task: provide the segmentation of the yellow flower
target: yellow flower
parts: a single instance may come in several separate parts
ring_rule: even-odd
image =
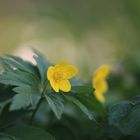
[[[106,93],[108,89],[108,84],[106,80],[106,78],[110,72],[110,68],[111,69],[109,65],[104,65],[98,69],[93,76],[93,82],[92,80],[93,88],[95,88],[95,92],[94,93],[96,97],[100,102],[104,102],[105,100],[104,93]]]
[[[73,78],[78,72],[78,69],[75,67],[71,65],[66,62],[61,62],[55,65],[56,66],[51,66],[48,68],[47,77],[50,82],[51,87],[53,88],[55,92],[59,92],[59,90],[61,90],[65,92],[69,92],[71,89],[71,83],[70,85],[69,79]]]

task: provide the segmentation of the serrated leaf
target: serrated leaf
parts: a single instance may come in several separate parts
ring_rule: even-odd
[[[20,86],[27,85],[35,86],[35,87],[39,84],[40,80],[37,78],[36,78],[32,75],[28,73],[19,71],[18,70],[14,70],[10,72],[4,72],[1,74],[0,75],[0,83],[2,83],[8,85]]]
[[[117,124],[121,117],[122,117],[126,116],[129,112],[131,110],[132,106],[133,105],[129,104],[131,103],[126,101],[121,103],[111,106],[113,107],[110,107],[109,111],[110,117],[109,119],[111,124],[117,123],[115,124]]]
[[[81,101],[87,108],[93,112],[94,112],[94,115],[97,114],[103,117],[106,115],[106,111],[104,107],[102,105],[93,95],[94,94],[74,94],[74,95],[79,101],[80,99],[80,103]]]
[[[0,77],[0,83],[2,83],[6,85],[22,86],[26,85],[26,84],[21,77],[21,76],[11,72],[5,72],[1,74]]]
[[[122,127],[122,129],[123,133],[128,134],[139,133],[140,131],[140,105],[138,105],[134,107],[128,115],[128,116],[125,117],[123,121],[125,122],[125,127]]]
[[[11,105],[10,108],[11,111],[16,110],[27,107],[28,106],[31,104],[32,104],[32,99],[30,94],[26,93],[21,93],[23,94],[18,94],[13,97],[13,100]]]
[[[135,101],[134,100],[130,101],[122,102],[118,104],[112,106],[109,110],[109,124],[114,126],[118,128],[122,133],[126,135],[130,135],[138,131],[136,130],[140,128],[140,103],[138,99],[137,97]]]
[[[12,103],[10,107],[10,110],[16,110],[27,107],[27,106],[35,104],[38,100],[38,98],[34,98],[36,99],[32,98],[35,96],[32,96],[36,94],[35,93],[39,92],[35,90],[37,89],[34,89],[34,87],[25,86],[23,87],[18,87],[14,88],[14,91],[19,94],[16,94],[13,98],[13,99]]]
[[[140,104],[140,96],[137,96],[133,98],[131,102],[134,106],[135,105]]]
[[[12,90],[15,91],[15,92],[20,94],[25,93],[32,94],[30,95],[37,93],[39,93],[39,91],[37,87],[25,86],[21,87],[23,86],[19,87],[17,87]]]
[[[23,140],[55,140],[55,138],[44,130],[40,128],[28,126],[17,126],[10,128],[7,130],[6,129],[6,133],[18,139]]]
[[[15,60],[15,61],[20,63],[21,65],[22,63],[22,67],[23,65],[26,69],[26,71],[35,75],[39,74],[38,73],[37,68],[35,65],[28,61],[26,61],[19,57],[14,56],[10,56],[11,58]]]
[[[45,97],[50,107],[54,113],[57,118],[60,119],[61,119],[61,117],[64,111],[64,106],[62,98],[60,98],[60,96],[56,94],[50,93],[52,94],[46,94]]]
[[[102,116],[103,118],[106,114],[106,111],[104,107],[102,105],[95,97],[94,95],[93,97],[93,93],[94,89],[90,86],[88,85],[84,85],[82,86],[74,86],[71,92],[71,95],[78,100],[83,104],[90,110],[91,110],[91,113],[92,111],[94,115],[97,114]]]
[[[0,116],[1,114],[1,113],[6,105],[10,103],[11,103],[12,100],[10,99],[5,101],[1,103],[0,104]]]
[[[0,57],[0,61],[4,67],[5,68],[7,68],[7,70],[11,70],[9,71],[16,69],[27,72],[34,74],[36,71],[35,66],[31,63],[27,61],[25,61],[19,57],[13,56],[6,56],[4,57]]]
[[[7,56],[5,57],[0,57],[0,62],[4,68],[6,68],[4,72],[0,74],[0,83],[2,83],[6,85],[19,86],[23,86],[28,85],[36,87],[39,86],[40,80],[38,76],[37,69],[32,63],[25,61],[22,59],[18,57],[12,56]]]
[[[2,101],[2,103],[12,98],[15,93],[14,93],[12,89],[13,89],[13,87],[4,85],[2,84],[0,84],[0,104]]]
[[[37,67],[40,73],[41,79],[45,80],[44,79],[46,78],[46,74],[47,70],[50,65],[46,60],[44,56],[39,52],[37,50],[33,49],[34,53],[35,53],[34,58],[37,64]]]
[[[83,111],[88,117],[88,118],[92,120],[94,117],[93,112],[92,112],[81,102],[79,102],[81,101],[76,98],[72,96],[66,95],[64,95],[65,99],[72,102],[80,108],[82,112]]]

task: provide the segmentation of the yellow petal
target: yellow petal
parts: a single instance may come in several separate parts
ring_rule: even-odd
[[[66,62],[62,62],[58,63],[56,66],[55,64],[55,69],[57,72],[60,71],[58,72],[63,74],[63,78],[65,79],[69,79],[73,77],[78,73],[78,69],[74,66],[70,65]]]
[[[94,75],[95,78],[98,79],[102,79],[107,77],[110,72],[110,68],[111,69],[109,65],[104,65],[102,66],[98,69],[97,70]]]
[[[78,73],[78,69],[75,67],[71,65],[66,65],[64,68],[64,77],[67,79],[69,79],[73,77]]]
[[[59,84],[55,81],[52,79],[50,81],[51,86],[54,90],[55,92],[59,92]]]
[[[97,99],[101,102],[104,102],[105,101],[104,92],[105,94],[108,89],[108,84],[106,80],[106,78],[110,72],[110,66],[108,65],[104,65],[98,69],[93,76],[93,82],[92,80],[93,88],[95,88],[95,95]]]
[[[69,81],[67,80],[63,80],[59,81],[59,87],[62,91],[67,92],[69,92],[71,89],[71,85]]]
[[[48,81],[49,80],[53,78],[54,71],[54,67],[52,66],[51,65],[48,69],[47,74]]]
[[[104,94],[108,89],[108,85],[106,81],[104,80],[94,80],[94,86],[95,90],[98,90],[99,92]]]
[[[102,104],[105,100],[105,99],[104,95],[97,91],[95,91],[95,96]]]

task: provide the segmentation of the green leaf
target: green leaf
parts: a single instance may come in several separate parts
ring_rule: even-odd
[[[9,71],[16,69],[27,72],[34,74],[36,72],[36,68],[35,67],[32,63],[25,61],[19,57],[11,56],[7,56],[5,57],[0,57],[0,62],[4,67],[5,68],[7,69],[5,70],[11,70]]]
[[[1,113],[6,105],[10,103],[11,103],[11,99],[5,101],[1,103],[0,104],[0,116],[1,114]]]
[[[7,126],[13,125],[18,119],[22,117],[26,114],[30,112],[29,110],[23,110],[13,111],[9,111],[9,104],[4,107],[0,116],[0,130],[1,128],[5,128],[6,127],[7,129]]]
[[[18,87],[14,88],[14,91],[19,94],[16,94],[13,98],[13,99],[12,103],[10,107],[10,110],[17,110],[23,108],[25,108],[30,105],[36,104],[36,102],[40,99],[38,98],[33,98],[35,97],[35,93],[37,92],[34,88],[34,87],[25,86],[23,87]]]
[[[0,74],[0,83],[2,83],[8,85],[19,86],[23,86],[28,85],[36,87],[39,86],[40,82],[40,78],[38,77],[39,75],[37,71],[37,67],[35,67],[32,63],[25,61],[22,59],[18,57],[12,56],[8,56],[4,57],[0,57],[0,65],[1,63],[3,68],[4,66],[4,72]]]
[[[15,60],[15,61],[21,63],[19,64],[23,64],[21,65],[26,68],[23,68],[27,70],[26,71],[35,75],[38,75],[37,67],[35,65],[28,61],[26,61],[19,57],[14,56],[10,56],[11,58]],[[22,69],[21,68],[21,70],[22,70]]]
[[[133,98],[131,102],[134,106],[135,105],[140,104],[140,96],[137,96]]]
[[[31,105],[38,100],[36,97],[36,100],[34,95],[37,93],[40,93],[40,89],[42,89],[41,84],[41,82],[37,68],[32,63],[25,61],[18,57],[12,56],[7,56],[5,57],[1,57],[0,60],[0,64],[2,64],[5,69],[6,67],[5,71],[0,74],[0,83],[4,84],[10,86],[8,85],[15,87],[16,85],[16,88],[14,88],[14,92],[19,93],[14,96],[13,99],[12,103],[10,107],[10,110],[15,110],[27,107],[27,106]],[[13,95],[12,93],[11,95]]]
[[[16,110],[27,107],[28,106],[31,104],[32,104],[32,102],[31,95],[27,93],[21,93],[23,94],[18,94],[14,96],[11,106],[10,107],[11,112],[12,110]]]
[[[8,85],[20,86],[27,85],[35,86],[35,88],[38,84],[39,85],[40,80],[37,78],[36,78],[32,75],[28,73],[19,71],[20,70],[14,70],[10,72],[4,72],[1,74],[0,75],[0,83],[2,83]]]
[[[138,97],[132,100],[133,101],[128,101],[122,102],[118,104],[114,105],[111,108],[110,106],[109,113],[109,124],[118,128],[123,134],[128,135],[135,133],[137,133],[138,129],[140,129],[140,98]]]
[[[104,107],[102,105],[95,97],[93,94],[94,90],[90,85],[85,85],[81,86],[74,86],[71,92],[73,93],[71,95],[78,100],[83,104],[90,110],[95,113],[102,116],[103,118],[106,114],[106,111]]]
[[[97,115],[101,115],[99,116],[105,117],[106,115],[106,111],[104,107],[102,105],[93,95],[93,93],[91,94],[74,94],[74,95],[79,101],[80,99],[80,103],[81,101],[87,108],[93,112],[94,112],[94,116],[96,114]]]
[[[15,93],[13,91],[13,87],[4,85],[2,84],[0,84],[0,103],[3,102],[4,102],[10,99],[14,96]]]
[[[37,67],[40,73],[41,79],[45,80],[44,79],[46,78],[46,74],[47,70],[50,65],[46,60],[44,56],[39,52],[37,50],[33,49],[34,53],[35,53],[34,58],[37,64]]]
[[[80,108],[82,112],[83,111],[88,117],[88,118],[92,120],[94,117],[93,113],[81,102],[79,102],[81,101],[76,98],[72,96],[66,95],[64,95],[65,99],[72,102]]]
[[[49,93],[51,94],[46,94],[45,97],[50,107],[54,113],[57,118],[60,119],[61,119],[61,117],[64,111],[64,106],[62,98],[58,95],[54,93]]]
[[[15,95],[15,91],[14,93],[12,89],[13,89],[13,87],[2,85],[4,84],[0,84],[0,116],[1,114],[1,113],[5,106],[11,102],[12,101],[12,97]]]
[[[109,119],[111,124],[117,124],[118,122],[121,118],[122,117],[126,116],[129,112],[131,110],[132,106],[130,103],[131,102],[124,101],[126,102],[122,102],[118,104],[116,104],[111,107],[110,106],[109,112],[109,116],[110,114]]]
[[[17,87],[12,90],[15,91],[17,93],[26,93],[31,95],[32,94],[39,93],[39,90],[36,89],[36,87],[25,86],[23,87]]]
[[[16,126],[11,128],[10,127],[7,131],[6,129],[6,133],[16,138],[16,139],[23,140],[55,140],[55,138],[44,130],[40,128],[28,126]]]
[[[8,85],[21,86],[26,85],[26,84],[23,80],[21,76],[16,74],[17,73],[7,72],[3,72],[5,73],[0,74],[0,83],[2,83]]]
[[[17,139],[16,139],[13,137],[3,133],[0,133],[0,140],[19,140]]]

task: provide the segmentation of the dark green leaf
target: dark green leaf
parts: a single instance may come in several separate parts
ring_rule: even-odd
[[[32,63],[25,61],[19,57],[11,56],[8,56],[4,57],[0,57],[0,61],[4,68],[6,68],[6,70],[11,70],[9,71],[16,69],[30,73],[34,74],[36,72],[36,68],[35,67]]]
[[[140,96],[137,96],[133,98],[131,102],[134,106],[135,105],[140,104]]]
[[[121,118],[122,117],[126,116],[130,111],[132,107],[133,106],[129,103],[131,102],[126,102],[128,101],[124,102],[123,102],[112,106],[109,110],[110,118],[109,119],[111,124],[117,124],[118,122]]]
[[[15,94],[16,93],[12,91],[13,87],[7,86],[0,84],[0,115],[5,106],[11,102],[12,100],[12,98]]]
[[[8,85],[21,86],[26,85],[37,86],[39,83],[40,81],[37,77],[37,79],[32,75],[28,73],[19,71],[18,70],[14,70],[10,72],[4,72],[1,74],[0,75],[0,83],[2,83]]]
[[[21,93],[23,94],[16,94],[14,97],[11,105],[10,108],[11,112],[12,110],[16,110],[27,107],[28,106],[31,104],[32,104],[32,99],[30,94],[26,93]]]
[[[28,126],[16,126],[11,128],[10,128],[5,132],[8,134],[18,139],[23,140],[55,140],[55,138],[44,130],[40,128]]]
[[[93,97],[93,90],[94,90],[93,88],[89,86],[85,86],[83,85],[84,86],[79,86],[73,87],[72,93],[70,95],[77,99],[78,100],[88,108],[89,111],[90,109],[90,113],[91,111],[94,115],[96,114],[101,115],[103,117],[106,115],[106,111],[104,107],[102,105],[95,97],[94,95]]]
[[[29,113],[29,111],[25,110],[11,111],[9,111],[9,104],[7,104],[2,111],[2,112],[0,116],[0,129],[3,128],[4,128],[11,125],[11,124],[15,123],[18,119],[23,117],[25,114]]]
[[[72,96],[66,95],[64,95],[65,99],[72,102],[80,108],[89,118],[90,119],[92,120],[94,116],[92,112],[81,102],[79,102],[81,101],[76,98]]]
[[[132,133],[137,133],[137,132],[140,127],[140,104],[139,100],[140,98],[136,98],[131,101],[122,102],[118,104],[112,106],[109,110],[109,121],[110,125],[112,125],[118,128],[123,133],[127,135],[134,134]]]
[[[50,65],[46,60],[44,56],[39,52],[37,50],[33,50],[35,53],[34,58],[36,61],[38,70],[39,70],[41,78],[42,79],[44,80],[46,78],[46,74],[47,70]]]
[[[0,103],[3,102],[4,102],[12,98],[15,94],[13,91],[13,87],[4,85],[2,84],[0,84]]]
[[[34,87],[25,86],[23,87],[18,87],[14,88],[14,91],[19,94],[16,94],[13,98],[13,99],[12,103],[10,107],[10,110],[16,110],[27,107],[27,106],[31,105],[36,104],[36,103],[38,100],[38,98],[34,98],[35,93],[39,92],[35,90],[37,89],[34,89]]]
[[[6,134],[2,133],[0,133],[0,140],[19,140],[15,138]]]
[[[39,93],[39,91],[40,90],[36,89],[36,87],[25,86],[23,87],[17,87],[12,90],[15,91],[17,93],[26,93],[31,95],[32,94]]]
[[[0,83],[2,83],[8,85],[21,86],[27,85],[26,84],[20,75],[15,74],[17,73],[7,72],[5,72],[1,74],[0,77]]]
[[[35,65],[28,61],[26,61],[19,57],[14,56],[10,56],[11,58],[15,60],[15,61],[20,63],[20,65],[21,63],[24,68],[25,66],[26,71],[33,74],[35,75],[33,76],[38,75],[37,67]],[[22,69],[21,68],[21,70],[22,70]]]
[[[61,119],[61,117],[64,111],[64,106],[62,98],[58,95],[54,93],[50,93],[52,94],[46,94],[45,97],[50,107],[58,119]]]
[[[94,115],[97,114],[103,117],[106,115],[106,111],[104,107],[102,105],[93,95],[93,93],[91,94],[86,94],[88,95],[84,94],[74,94],[75,97],[87,107],[87,108],[93,112],[94,112]]]

